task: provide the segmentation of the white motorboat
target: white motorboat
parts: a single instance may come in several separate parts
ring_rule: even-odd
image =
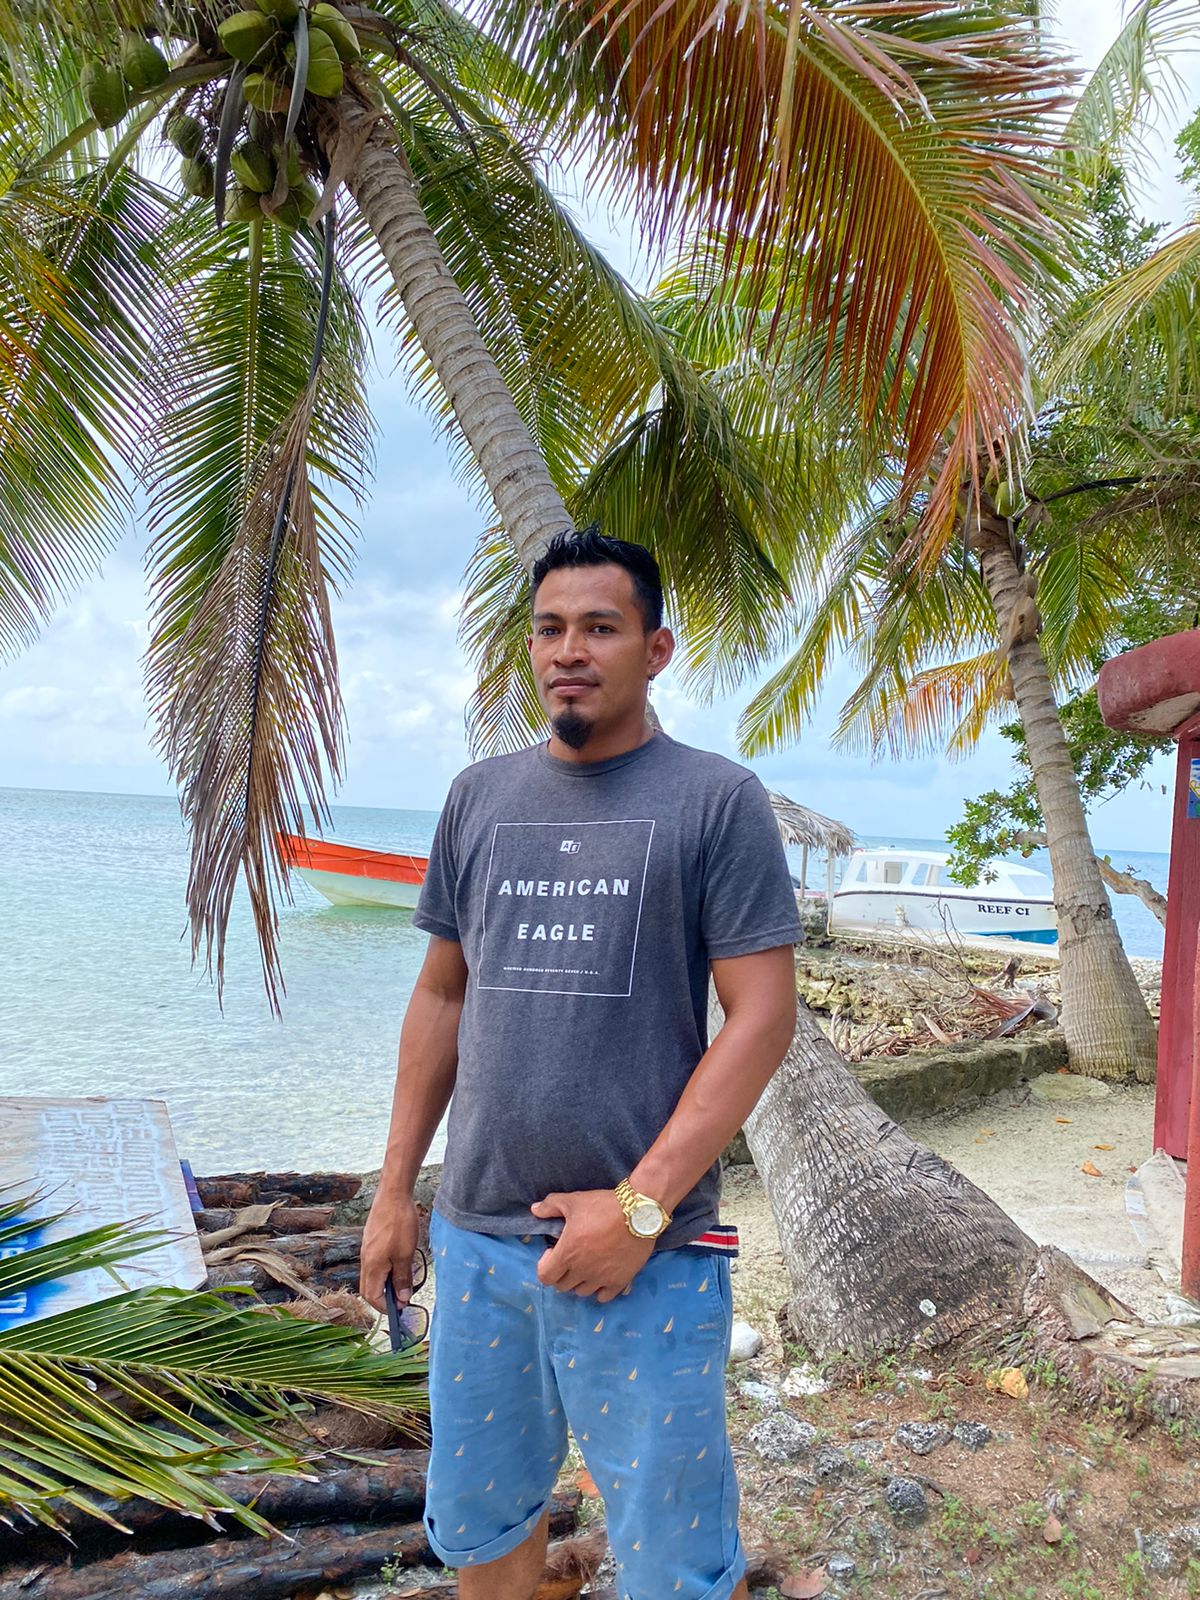
[[[835,930],[873,932],[975,941],[983,939],[1053,947],[1059,939],[1051,878],[1020,863],[994,859],[985,864],[979,884],[969,888],[950,880],[947,869],[950,858],[946,853],[896,847],[855,848],[831,902],[830,927]]]

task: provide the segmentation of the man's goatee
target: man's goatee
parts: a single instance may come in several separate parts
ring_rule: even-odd
[[[583,748],[591,736],[593,729],[591,723],[572,710],[565,710],[552,720],[552,726],[554,733],[561,742],[573,750],[579,750]]]

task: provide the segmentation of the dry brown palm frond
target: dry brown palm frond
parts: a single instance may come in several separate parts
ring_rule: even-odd
[[[224,939],[239,871],[244,874],[260,944],[266,987],[277,1010],[282,986],[278,953],[278,896],[287,886],[277,835],[304,829],[306,813],[318,824],[327,816],[321,761],[337,780],[343,754],[343,716],[325,570],[307,469],[308,434],[316,391],[315,382],[303,393],[277,442],[269,448],[226,557],[177,642],[155,655],[155,683],[166,705],[161,743],[182,792],[182,806],[194,839],[188,898],[194,955],[202,945],[220,991],[223,980]]]

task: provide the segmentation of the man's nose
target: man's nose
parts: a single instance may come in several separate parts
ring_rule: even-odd
[[[564,630],[558,641],[554,655],[556,664],[567,664],[576,663],[586,659],[588,654],[586,632],[581,629],[577,630],[569,628]]]

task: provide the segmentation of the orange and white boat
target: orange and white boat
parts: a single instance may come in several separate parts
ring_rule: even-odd
[[[284,857],[290,868],[332,903],[342,905],[365,905],[414,909],[428,869],[428,856],[386,852],[281,833],[279,839]]]

